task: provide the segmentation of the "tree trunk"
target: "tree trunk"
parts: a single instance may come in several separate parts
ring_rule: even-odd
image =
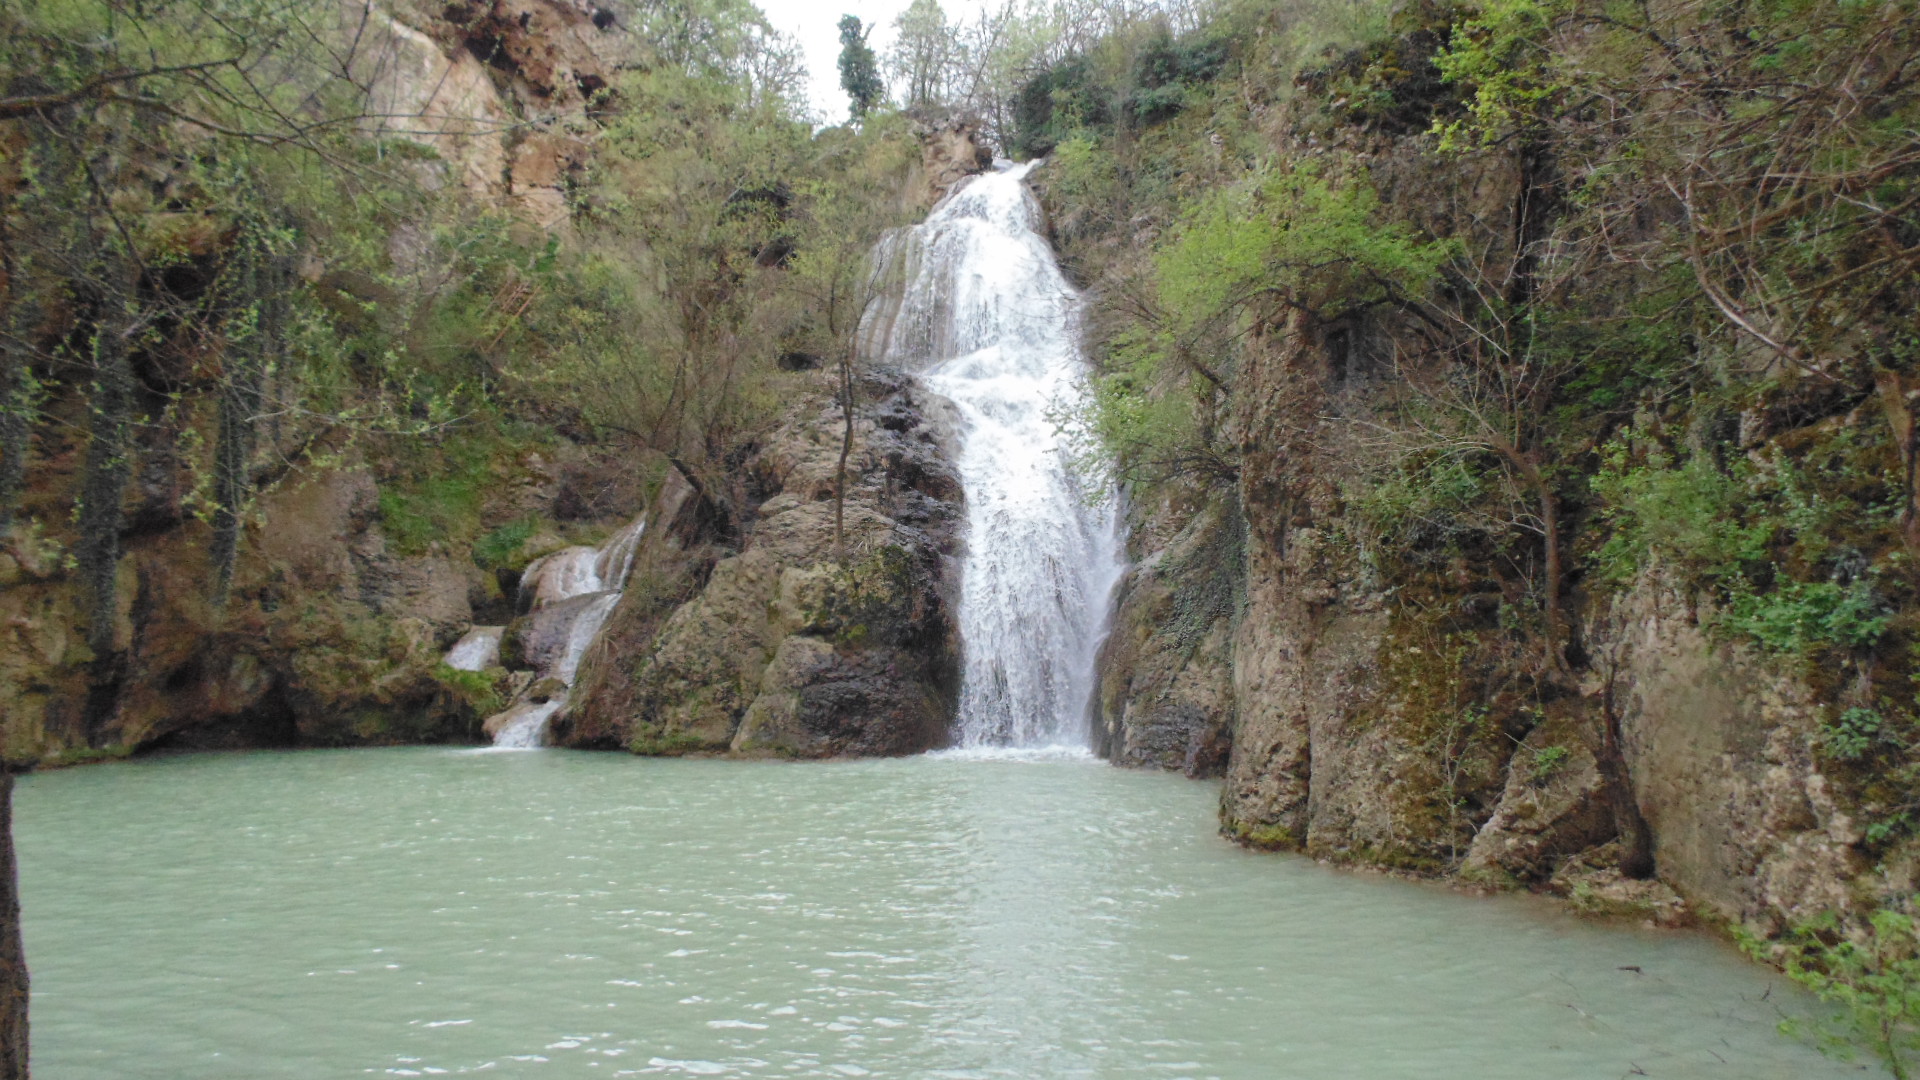
[[[1499,433],[1491,433],[1488,442],[1524,479],[1535,495],[1544,535],[1543,613],[1546,625],[1548,661],[1551,668],[1557,674],[1568,674],[1565,652],[1570,637],[1565,626],[1560,601],[1564,571],[1557,495],[1532,453],[1524,452]]]
[[[1564,672],[1566,667],[1566,642],[1569,636],[1566,632],[1560,601],[1563,576],[1558,500],[1545,478],[1535,469],[1533,474],[1544,532],[1544,615],[1547,626],[1549,660],[1554,670]]]
[[[29,980],[22,939],[17,875],[12,835],[11,814],[13,775],[0,768],[0,1080],[26,1080],[29,1074],[28,1035]]]
[[[844,533],[844,510],[848,465],[853,437],[852,346],[844,352],[840,367],[843,415],[843,439],[836,470],[835,492],[834,543],[836,561],[843,563],[847,560]]]
[[[1885,368],[1876,368],[1874,375],[1877,394],[1888,423],[1904,474],[1904,505],[1901,518],[1902,535],[1910,550],[1920,550],[1920,425],[1916,421],[1913,398],[1920,390],[1899,373]]]

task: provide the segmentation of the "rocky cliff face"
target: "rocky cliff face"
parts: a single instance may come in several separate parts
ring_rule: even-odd
[[[1597,581],[1609,512],[1590,483],[1607,430],[1663,431],[1667,446],[1716,446],[1723,472],[1815,459],[1807,448],[1838,439],[1872,462],[1848,476],[1882,478],[1895,459],[1863,397],[1748,386],[1739,417],[1685,409],[1651,392],[1605,428],[1555,432],[1570,448],[1546,486],[1565,515],[1543,526],[1532,503],[1504,548],[1473,522],[1437,526],[1391,553],[1367,502],[1386,482],[1369,468],[1391,423],[1381,403],[1405,400],[1410,381],[1436,410],[1461,378],[1412,304],[1370,304],[1332,314],[1295,294],[1295,303],[1259,310],[1230,354],[1205,357],[1231,384],[1221,442],[1231,447],[1232,475],[1140,483],[1129,514],[1133,560],[1102,664],[1096,728],[1102,753],[1123,765],[1223,772],[1222,831],[1251,845],[1493,886],[1553,891],[1586,908],[1677,922],[1693,916],[1774,933],[1831,912],[1847,918],[1912,896],[1917,862],[1887,795],[1832,750],[1836,718],[1900,664],[1890,648],[1795,652],[1742,636],[1708,590],[1652,557],[1622,580]],[[1488,263],[1514,268],[1501,286],[1522,300],[1535,274],[1604,311],[1620,311],[1646,282],[1609,277],[1619,265],[1581,264],[1557,233],[1553,170],[1532,150],[1436,155],[1428,110],[1444,89],[1429,61],[1438,39],[1420,29],[1301,78],[1292,104],[1263,106],[1251,120],[1278,173],[1338,178],[1379,195],[1378,224],[1410,225],[1416,235],[1484,237]],[[1131,287],[1107,268],[1129,264],[1182,224],[1146,198],[1115,213],[1086,201],[1102,177],[1089,171],[1060,178],[1046,196],[1066,259],[1095,290]],[[1541,590],[1545,530],[1560,538],[1561,577],[1546,611]],[[1887,557],[1890,531],[1851,535],[1857,564]],[[1391,82],[1373,102],[1353,90],[1365,78]],[[1183,159],[1196,170],[1219,169],[1218,150]],[[1739,507],[1714,507],[1715,521],[1733,521]],[[1436,288],[1465,291],[1471,271]],[[1752,361],[1738,342],[1728,365]]]
[[[1751,647],[1714,640],[1704,629],[1700,602],[1675,590],[1664,574],[1650,574],[1606,613],[1593,691],[1615,711],[1635,799],[1653,834],[1657,875],[1705,913],[1775,931],[1805,922],[1826,911],[1850,915],[1863,905],[1911,894],[1915,889],[1914,867],[1909,859],[1891,859],[1874,868],[1859,850],[1865,829],[1816,754],[1823,694],[1802,673],[1763,656]]]
[[[915,753],[945,744],[958,688],[958,646],[953,620],[962,493],[947,453],[948,429],[936,402],[901,375],[877,374],[859,377],[844,510],[834,500],[843,431],[840,411],[824,375],[791,409],[785,421],[743,467],[759,500],[735,520],[723,520],[705,496],[676,479],[656,499],[631,583],[583,670],[574,706],[556,728],[555,741],[571,746],[624,747],[643,753],[727,752],[805,757]],[[835,514],[843,515],[844,550],[836,548]]]
[[[1217,776],[1224,770],[1237,711],[1232,681],[1234,628],[1243,602],[1243,525],[1231,500],[1197,504],[1171,503],[1139,516],[1145,525],[1176,520],[1185,523],[1172,535],[1137,532],[1130,538],[1132,565],[1118,592],[1110,633],[1099,654],[1100,681],[1095,702],[1094,751],[1122,765],[1178,769],[1193,777]]]
[[[930,207],[950,192],[961,179],[987,170],[992,166],[993,156],[979,121],[966,117],[947,117],[916,122],[914,132],[921,144],[923,157],[917,197],[921,205]]]
[[[9,530],[0,559],[0,619],[8,644],[0,653],[0,711],[6,715],[7,761],[55,762],[162,747],[224,747],[479,740],[478,715],[459,687],[442,682],[442,653],[482,614],[505,604],[498,578],[478,568],[466,544],[436,543],[420,554],[400,554],[383,527],[374,472],[352,459],[286,477],[259,499],[224,604],[211,595],[210,529],[182,508],[188,478],[150,463],[148,484],[137,492],[142,524],[119,563],[113,653],[96,658],[86,643],[82,593],[73,574],[36,531]],[[548,461],[536,454],[501,467],[490,515],[502,522],[533,513],[556,519],[578,495],[577,474],[593,467],[581,460]],[[68,490],[60,469],[48,469],[27,493],[29,508]],[[584,510],[616,521],[626,504]]]
[[[595,125],[590,114],[620,66],[632,61],[635,46],[612,7],[578,0],[464,0],[446,5],[403,2],[386,5],[351,2],[341,4],[341,40],[356,42],[356,74],[372,91],[376,130],[429,147],[438,155],[445,180],[483,201],[508,206],[543,228],[563,225],[568,214],[564,191],[568,178],[586,165]]]
[[[1335,468],[1309,440],[1284,441],[1325,411],[1326,348],[1296,323],[1265,352],[1268,393],[1254,397],[1245,418],[1247,465],[1230,512],[1218,506],[1136,508],[1138,549],[1102,660],[1101,751],[1119,764],[1205,771],[1223,757],[1222,829],[1247,843],[1328,858],[1556,892],[1594,910],[1630,912],[1670,924],[1692,914],[1774,930],[1912,890],[1912,865],[1899,859],[1871,870],[1859,849],[1863,830],[1816,755],[1823,698],[1804,673],[1705,630],[1713,615],[1657,570],[1587,611],[1589,667],[1541,708],[1533,692],[1542,677],[1538,645],[1500,629],[1498,589],[1460,566],[1448,581],[1386,578],[1352,545],[1341,500],[1315,473]]]

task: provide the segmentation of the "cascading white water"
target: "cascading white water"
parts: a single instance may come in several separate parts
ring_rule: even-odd
[[[645,527],[644,516],[624,528],[599,548],[571,547],[540,558],[527,566],[520,585],[523,595],[531,594],[536,628],[560,637],[558,646],[545,650],[533,687],[551,677],[570,689],[585,655],[618,602],[631,571]],[[547,725],[567,705],[566,693],[517,699],[507,710],[485,720],[484,728],[493,733],[494,747],[516,749],[536,748],[543,744]],[[478,670],[497,660],[503,627],[476,627],[450,650],[444,662],[460,670]]]
[[[1073,469],[1059,428],[1062,417],[1077,416],[1086,402],[1085,365],[1078,347],[1079,295],[1067,284],[1037,227],[1041,212],[1024,182],[1033,162],[971,179],[935,208],[923,224],[891,237],[876,254],[876,264],[904,275],[899,307],[877,312],[863,330],[865,350],[907,371],[919,371],[928,387],[955,403],[964,421],[958,463],[968,502],[969,532],[958,613],[965,657],[957,739],[962,748],[1085,746],[1096,651],[1104,633],[1110,594],[1122,567],[1113,502]]]
[[[499,659],[501,641],[505,626],[474,626],[445,655],[444,662],[448,667],[461,671],[478,672],[495,665]]]

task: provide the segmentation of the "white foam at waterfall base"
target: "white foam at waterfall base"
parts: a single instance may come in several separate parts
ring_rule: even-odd
[[[520,704],[509,710],[514,718],[499,728],[489,749],[504,750],[538,749],[543,745],[545,730],[552,717],[566,704],[563,696],[542,703],[528,702]]]
[[[1035,746],[965,745],[928,752],[927,757],[941,760],[1034,763],[1070,761],[1097,761],[1090,748],[1084,745],[1051,744]]]
[[[925,384],[954,403],[963,421],[957,464],[967,496],[969,530],[957,616],[965,658],[957,734],[959,749],[1084,747],[1097,652],[1122,564],[1113,501],[1073,468],[1059,418],[1083,414],[1088,403],[1085,364],[1078,347],[1080,296],[1067,284],[1037,227],[1038,208],[1023,182],[1031,164],[973,178],[934,209],[924,223],[889,240],[876,255],[908,273],[898,309],[879,315],[865,333],[891,364],[923,374]]]

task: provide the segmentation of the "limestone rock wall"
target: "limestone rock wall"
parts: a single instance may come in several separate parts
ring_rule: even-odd
[[[1232,648],[1241,590],[1243,526],[1229,501],[1197,506],[1168,504],[1136,518],[1185,522],[1172,536],[1156,536],[1150,531],[1134,535],[1135,561],[1117,597],[1111,630],[1098,658],[1102,678],[1095,697],[1094,749],[1121,764],[1178,769],[1191,776],[1214,776],[1224,770],[1234,716]]]
[[[1702,629],[1699,604],[1675,592],[1662,574],[1653,573],[1624,598],[1608,619],[1602,680],[1615,706],[1635,798],[1655,837],[1654,855],[1659,876],[1706,913],[1777,930],[1827,911],[1846,913],[1881,892],[1887,900],[1912,891],[1911,870],[1888,869],[1876,877],[1856,848],[1862,829],[1838,801],[1813,752],[1821,697],[1793,667],[1761,656],[1751,647],[1714,640]]]
[[[1713,617],[1699,598],[1679,594],[1658,566],[1612,600],[1594,601],[1585,613],[1587,665],[1570,689],[1536,705],[1541,656],[1479,611],[1499,605],[1473,580],[1386,580],[1365,563],[1348,530],[1313,417],[1325,415],[1326,350],[1298,323],[1266,344],[1245,410],[1245,466],[1231,523],[1211,506],[1133,515],[1142,530],[1101,668],[1100,749],[1117,764],[1194,770],[1194,746],[1209,738],[1228,744],[1221,803],[1223,831],[1255,846],[1299,850],[1324,858],[1561,893],[1594,910],[1626,912],[1668,924],[1691,915],[1774,931],[1831,910],[1846,913],[1913,891],[1910,859],[1870,867],[1858,850],[1863,834],[1815,755],[1823,697],[1804,671],[1702,629]],[[1212,586],[1181,570],[1206,536],[1228,525],[1243,530],[1244,556],[1225,615],[1194,635],[1178,614]],[[1651,851],[1651,877],[1633,872],[1637,828]]]
[[[96,659],[86,645],[80,593],[64,568],[34,564],[29,535],[10,534],[14,582],[0,591],[0,621],[7,633],[0,707],[8,715],[6,759],[37,762],[159,746],[279,745],[459,738],[462,718],[443,701],[432,675],[444,645],[472,621],[472,603],[487,591],[477,568],[444,552],[404,558],[392,555],[376,525],[375,485],[364,469],[349,467],[297,479],[264,496],[257,512],[269,523],[244,550],[224,611],[209,594],[208,529],[190,518],[163,531],[133,538],[121,562],[113,656]]]
[[[993,155],[979,121],[968,117],[948,117],[918,121],[913,130],[921,143],[923,154],[919,195],[919,203],[929,207],[936,203],[964,178],[986,171],[993,165]]]
[[[435,151],[443,179],[482,200],[510,207],[543,228],[559,227],[569,216],[564,191],[569,176],[585,166],[596,125],[591,114],[621,67],[632,62],[635,46],[612,7],[579,0],[461,0],[448,4],[340,0],[340,38],[353,43],[354,74],[371,92],[371,132],[416,143]]]

